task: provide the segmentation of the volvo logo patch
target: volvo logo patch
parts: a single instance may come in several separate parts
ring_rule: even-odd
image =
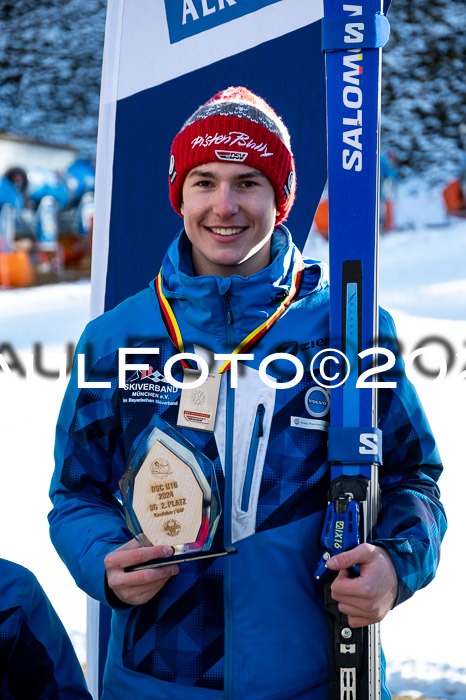
[[[305,407],[307,412],[314,418],[323,418],[329,413],[330,407],[330,395],[328,391],[322,387],[318,386],[314,386],[307,391],[305,397]]]

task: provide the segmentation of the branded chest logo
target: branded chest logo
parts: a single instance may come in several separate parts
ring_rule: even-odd
[[[318,386],[314,386],[308,390],[305,396],[305,406],[306,410],[313,418],[322,419],[329,413],[330,407],[330,395],[328,391],[322,387]]]
[[[123,398],[123,403],[156,403],[164,406],[177,405],[178,401],[180,389],[169,383],[159,371],[149,367],[149,370],[138,370],[133,373],[128,380],[125,386],[125,391],[126,395]]]
[[[363,95],[360,83],[363,70],[363,55],[360,49],[351,49],[351,44],[363,40],[364,23],[356,20],[346,22],[344,40],[348,47],[348,53],[343,55],[343,90],[342,99],[345,110],[343,110],[343,143],[350,147],[342,150],[342,164],[344,169],[360,172],[363,166],[363,146],[361,141],[363,134]],[[345,5],[344,8],[351,10],[351,16],[357,16],[362,15],[362,6],[356,5]]]
[[[170,40],[172,44],[220,25],[281,1],[282,0],[165,0],[165,7]]]

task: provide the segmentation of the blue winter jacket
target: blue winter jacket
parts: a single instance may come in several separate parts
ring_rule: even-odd
[[[321,553],[319,543],[329,483],[326,421],[312,418],[306,406],[309,388],[315,384],[307,370],[298,385],[286,390],[264,384],[257,373],[261,360],[274,352],[293,352],[308,370],[313,356],[329,344],[328,317],[328,285],[322,264],[308,260],[300,294],[254,350],[254,360],[243,363],[237,390],[231,387],[230,372],[223,375],[214,434],[183,428],[177,429],[215,463],[224,510],[216,538],[237,547],[237,555],[208,562],[189,562],[148,604],[133,607],[118,605],[114,610],[103,698],[190,699],[225,698],[241,700],[280,699],[321,700],[328,697],[327,623],[320,587],[312,577]],[[171,426],[176,426],[180,391],[164,380],[164,363],[177,351],[167,338],[153,285],[88,324],[77,351],[86,355],[86,381],[111,382],[111,388],[78,388],[75,368],[58,419],[55,471],[51,491],[54,507],[50,515],[51,538],[79,586],[95,599],[106,602],[104,556],[132,537],[125,525],[117,487],[133,447],[156,411]],[[399,603],[434,577],[445,520],[436,483],[441,469],[435,443],[414,390],[403,375],[399,358],[395,370],[399,388],[379,390],[380,425],[384,436],[384,463],[380,471],[383,505],[377,540],[391,553],[399,578]],[[189,242],[183,232],[172,242],[163,264],[163,290],[176,315],[186,352],[229,352],[274,312],[289,290],[295,249],[283,226],[272,236],[272,264],[250,277],[193,276]],[[126,361],[150,364],[150,371],[129,371],[124,388],[118,389],[118,347],[159,348],[159,354],[135,355]],[[296,374],[292,363],[283,361],[268,368],[281,384]],[[381,333],[395,349],[393,321],[381,311]]]
[[[22,699],[33,700],[92,700],[86,688],[83,674],[67,633],[36,578],[27,568],[0,558],[0,697],[4,700]]]

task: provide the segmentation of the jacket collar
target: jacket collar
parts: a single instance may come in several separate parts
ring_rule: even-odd
[[[194,276],[191,258],[191,243],[182,229],[170,246],[163,261],[162,280],[163,294],[170,300],[179,300],[180,304],[175,306],[182,311],[183,319],[192,327],[215,332],[215,326],[224,329],[225,317],[223,311],[227,297],[235,319],[235,331],[246,334],[259,325],[274,311],[289,291],[296,252],[296,248],[287,229],[282,224],[274,232],[271,245],[272,261],[266,268],[246,278],[239,275],[233,275],[226,278],[214,275],[204,276]],[[308,293],[322,284],[323,277],[322,268],[313,261],[303,283],[301,294]],[[177,316],[178,323],[182,320]]]

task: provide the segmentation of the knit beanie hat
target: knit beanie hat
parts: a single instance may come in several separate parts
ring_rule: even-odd
[[[271,107],[260,97],[243,87],[231,87],[218,93],[205,104],[198,108],[184,124],[172,143],[170,160],[169,179],[170,201],[176,212],[180,214],[183,182],[189,171],[198,165],[217,161],[243,163],[264,173],[274,188],[278,215],[276,221],[277,225],[286,218],[294,201],[296,184],[294,160],[290,144],[290,136],[284,124]]]

